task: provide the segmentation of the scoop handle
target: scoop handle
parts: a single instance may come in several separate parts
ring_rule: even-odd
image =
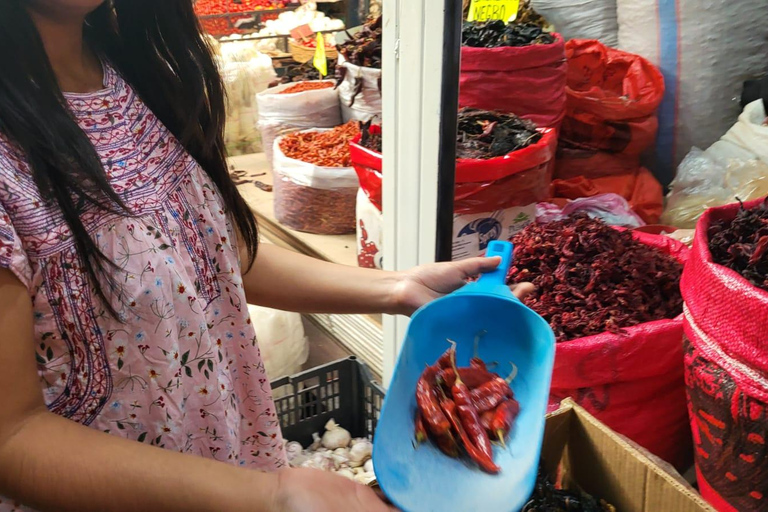
[[[505,241],[491,241],[487,247],[486,252],[486,257],[501,257],[501,262],[497,269],[484,274],[476,281],[461,288],[457,293],[484,293],[500,295],[508,297],[514,297],[506,283],[507,274],[512,263],[513,255],[513,243]]]

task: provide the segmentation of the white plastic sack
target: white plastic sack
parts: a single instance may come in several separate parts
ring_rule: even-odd
[[[367,121],[372,118],[381,116],[382,110],[381,93],[379,87],[381,76],[381,69],[362,67],[347,62],[339,55],[338,65],[347,68],[345,77],[338,89],[341,106],[342,119],[344,123],[352,120]],[[355,96],[356,85],[361,79],[363,83],[362,90]]]
[[[616,48],[618,44],[618,26],[616,0],[533,0],[533,8],[550,22],[558,33],[561,33],[566,40],[575,38],[580,39],[596,39],[608,46]]]
[[[765,0],[752,0],[705,2],[698,0],[617,0],[619,28],[619,48],[639,54],[659,66],[665,77],[665,97],[659,110],[659,132],[656,156],[656,168],[663,181],[672,176],[675,168],[693,146],[708,147],[735,123],[740,112],[739,98],[744,80],[765,73],[768,69],[768,7]]]
[[[323,167],[293,159],[284,155],[280,148],[281,137],[277,137],[273,145],[274,201],[274,214],[279,223],[294,230],[316,234],[333,235],[354,233],[356,219],[355,212],[356,198],[359,180],[353,167]]]
[[[309,353],[309,343],[304,331],[301,314],[277,310],[253,305],[248,305],[249,312],[256,334],[262,359],[270,380],[297,373],[301,370],[302,365],[307,361]]]
[[[357,220],[357,246],[358,266],[365,268],[375,268],[379,269],[383,268],[383,254],[381,249],[383,240],[383,218],[382,214],[373,204],[362,189],[359,189],[357,196],[356,210]]]
[[[338,92],[332,88],[307,91],[291,94],[278,94],[297,83],[289,83],[280,85],[263,91],[256,96],[259,112],[258,126],[261,132],[265,153],[269,163],[273,165],[273,145],[276,138],[287,133],[312,128],[330,128],[341,124],[341,116]]]
[[[722,138],[724,141],[733,143],[742,148],[747,150],[757,158],[768,164],[768,127],[764,124],[766,120],[766,112],[762,99],[748,104],[744,109],[737,122]]]
[[[227,119],[224,138],[227,151],[230,156],[259,152],[262,148],[261,136],[256,125],[258,117],[258,109],[255,97],[258,93],[266,89],[276,76],[270,57],[256,52],[222,52],[222,58],[219,63],[227,94]],[[246,54],[256,56],[246,60],[242,60]],[[225,48],[236,43],[226,43],[221,46]]]
[[[275,178],[286,178],[298,185],[318,189],[323,189],[358,188],[359,182],[357,175],[353,167],[322,167],[285,156],[280,149],[281,136],[274,140],[273,145],[274,170]],[[318,129],[317,132],[330,131],[327,129]]]

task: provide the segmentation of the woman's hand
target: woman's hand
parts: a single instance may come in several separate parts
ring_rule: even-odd
[[[313,469],[303,469],[298,468],[282,470],[278,474],[278,483],[274,501],[274,512],[335,512],[344,511],[379,512],[392,512],[396,510],[383,502],[372,489],[337,475]]]
[[[488,258],[479,257],[453,262],[423,265],[402,273],[401,277],[395,286],[394,299],[399,314],[410,315],[426,303],[457,290],[465,284],[467,279],[496,269],[502,260],[498,257]],[[522,283],[511,287],[515,295],[521,300],[536,288],[530,283]]]

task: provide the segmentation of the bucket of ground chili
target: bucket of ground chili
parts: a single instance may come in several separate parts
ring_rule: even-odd
[[[742,205],[734,204],[707,210],[698,222],[690,259],[684,271],[681,284],[684,301],[684,332],[685,376],[698,482],[702,495],[719,511],[748,511],[765,510],[768,497],[768,451],[765,446],[768,433],[768,352],[765,347],[768,336],[768,208],[762,199]]]

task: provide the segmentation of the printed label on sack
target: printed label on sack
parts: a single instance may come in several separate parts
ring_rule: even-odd
[[[483,255],[489,243],[494,240],[508,240],[530,223],[535,219],[535,203],[521,207],[514,207],[489,213],[454,215],[453,259],[458,260]]]
[[[519,8],[519,0],[471,0],[467,21],[503,20],[501,21],[510,22],[515,20],[517,16]]]

